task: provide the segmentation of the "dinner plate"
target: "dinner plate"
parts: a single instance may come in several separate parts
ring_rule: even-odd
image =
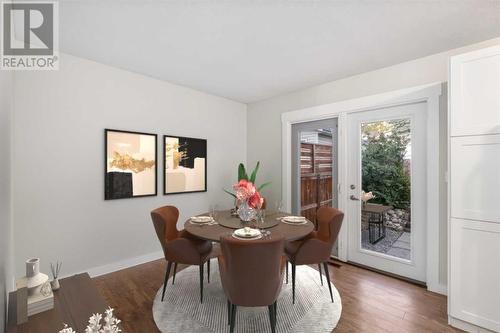
[[[262,238],[263,236],[262,234],[258,235],[259,236],[248,238],[250,237],[240,237],[236,235],[233,232],[232,237],[240,240],[245,240],[247,241],[252,240],[256,240]]]
[[[255,238],[261,236],[261,234],[260,230],[256,229],[248,228],[242,228],[234,231],[234,235],[240,238]]]
[[[294,225],[296,226],[305,225],[309,222],[306,220],[305,220],[302,222],[288,222],[284,220],[283,220],[280,222],[290,225]]]
[[[305,218],[306,217],[300,216],[286,216],[282,218],[282,220],[291,224],[295,223],[299,224],[303,224],[303,223],[307,222]]]
[[[208,216],[195,216],[190,218],[190,221],[194,223],[208,223],[213,221],[212,217]]]

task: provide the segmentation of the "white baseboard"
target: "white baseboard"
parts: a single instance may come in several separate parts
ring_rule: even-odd
[[[87,271],[90,277],[95,277],[106,274],[121,270],[127,268],[159,259],[164,258],[164,253],[161,251],[156,252],[140,256],[126,259],[116,262],[88,269]]]
[[[489,330],[461,320],[450,316],[448,318],[448,324],[452,326],[460,329],[467,332],[474,333],[494,333],[493,331]]]
[[[427,287],[427,289],[432,292],[433,292],[447,296],[447,286],[443,284],[429,284],[428,282]]]

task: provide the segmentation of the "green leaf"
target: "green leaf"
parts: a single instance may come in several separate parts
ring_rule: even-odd
[[[257,173],[260,165],[260,161],[258,161],[252,173],[251,172],[250,183],[251,181],[254,185],[255,184]]]
[[[242,164],[244,163],[240,163],[238,169],[238,181],[239,181],[243,179],[248,180],[248,176],[246,172],[245,166]]]
[[[235,198],[236,198],[236,195],[233,193],[223,188],[223,191],[232,196]]]
[[[267,182],[262,184],[258,187],[257,191],[259,191],[259,192],[265,187],[271,184],[271,182]]]

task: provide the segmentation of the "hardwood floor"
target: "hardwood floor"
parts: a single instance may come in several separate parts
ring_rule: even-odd
[[[334,332],[451,332],[460,332],[447,325],[446,297],[428,291],[424,288],[417,285],[351,265],[343,263],[337,266],[330,266],[330,271],[333,282],[339,291],[342,298],[342,315],[339,323]],[[158,332],[152,317],[152,304],[154,296],[162,284],[166,266],[164,260],[158,260],[102,276],[93,279],[98,289],[111,307],[115,308],[116,314],[123,322],[122,329],[126,332]]]

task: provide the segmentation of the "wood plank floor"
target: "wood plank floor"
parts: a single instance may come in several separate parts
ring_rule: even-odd
[[[334,332],[399,332],[460,332],[447,325],[447,312],[446,297],[428,291],[423,287],[348,264],[330,266],[331,278],[341,295],[343,309],[340,321]],[[122,329],[126,332],[158,332],[152,317],[152,304],[154,296],[162,284],[166,265],[164,260],[158,260],[102,276],[93,279],[98,289],[111,307],[115,308],[116,314],[123,322]]]

